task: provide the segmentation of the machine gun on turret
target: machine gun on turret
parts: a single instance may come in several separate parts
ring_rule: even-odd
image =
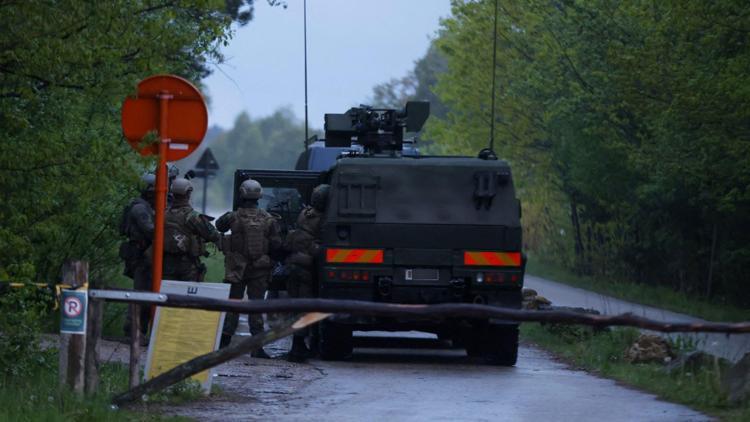
[[[429,116],[430,102],[418,101],[409,101],[403,110],[387,109],[378,109],[363,105],[349,109],[345,114],[325,114],[325,147],[349,147],[354,143],[362,146],[366,152],[379,153],[386,151],[402,151],[404,132],[419,132]]]

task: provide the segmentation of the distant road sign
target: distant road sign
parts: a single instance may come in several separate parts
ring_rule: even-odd
[[[208,170],[218,170],[219,166],[217,161],[211,151],[210,148],[206,148],[196,164],[195,167],[199,169]]]
[[[174,161],[187,157],[199,146],[205,135],[208,124],[208,116],[205,102],[199,90],[185,79],[171,75],[157,75],[145,79],[138,84],[137,95],[126,99],[122,107],[122,126],[124,135],[131,146],[143,156],[158,154],[159,138],[169,140],[165,160]],[[161,115],[160,102],[165,96],[168,100],[165,116]],[[153,142],[144,146],[143,141],[150,134],[154,134]],[[165,133],[159,133],[161,127],[165,127]],[[167,119],[162,122],[162,117]]]

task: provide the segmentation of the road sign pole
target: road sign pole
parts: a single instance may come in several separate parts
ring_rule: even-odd
[[[207,185],[209,177],[208,178],[207,169],[206,172],[204,179],[203,187],[202,206],[202,212],[205,216],[206,215],[206,211],[207,197],[206,199],[207,193]]]
[[[155,75],[142,80],[138,85],[137,94],[126,98],[122,105],[121,116],[123,133],[130,146],[142,156],[158,155],[158,164],[156,170],[154,236],[152,247],[152,291],[159,292],[163,273],[164,226],[168,187],[167,162],[185,158],[197,149],[205,136],[208,124],[208,116],[206,104],[200,91],[187,80],[173,75]],[[158,132],[158,142],[143,145],[143,141],[154,132]]]
[[[162,92],[159,96],[159,111],[160,115],[158,155],[159,156],[156,176],[155,221],[153,247],[152,282],[152,292],[159,292],[161,284],[163,265],[163,239],[167,189],[167,174],[166,163],[167,153],[170,140],[167,136],[168,132],[168,108],[172,95],[166,92]]]

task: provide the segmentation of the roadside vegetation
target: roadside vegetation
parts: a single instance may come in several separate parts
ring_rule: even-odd
[[[564,2],[498,0],[496,90],[492,93],[493,51],[493,21],[495,1],[453,1],[452,15],[444,20],[430,50],[406,77],[381,84],[373,92],[373,99],[394,106],[410,99],[430,99],[438,112],[430,119],[422,137],[431,152],[473,155],[489,145],[491,121],[496,127],[494,147],[499,157],[510,161],[522,206],[525,249],[579,275],[660,287],[714,303],[750,307],[750,287],[744,274],[750,265],[750,172],[749,122],[750,44],[746,31],[750,24],[750,3],[740,0],[708,2],[675,0],[614,2],[599,0]],[[492,95],[497,107],[491,115]]]
[[[720,377],[721,365],[700,367],[694,370],[682,369],[670,374],[661,363],[645,363],[633,364],[624,360],[625,352],[641,333],[635,329],[615,329],[596,332],[587,327],[575,326],[544,326],[537,323],[528,323],[521,326],[521,336],[523,340],[537,345],[553,353],[572,366],[655,394],[665,400],[686,405],[727,421],[750,421],[750,403],[746,401],[738,406],[730,406],[720,385]],[[672,343],[673,349],[679,352],[686,352],[690,350],[690,344]]]
[[[126,389],[126,371],[118,365],[104,364],[100,392],[94,397],[78,398],[58,388],[56,351],[40,348],[40,333],[58,331],[58,316],[50,289],[8,288],[8,282],[58,284],[63,261],[70,259],[87,260],[90,265],[90,280],[106,286],[133,287],[123,277],[117,248],[122,239],[116,231],[122,208],[137,192],[137,182],[142,171],[153,169],[154,161],[142,159],[125,144],[120,130],[120,105],[143,78],[160,73],[173,73],[200,85],[200,80],[210,73],[209,65],[223,61],[219,48],[232,37],[232,25],[245,25],[252,17],[253,1],[187,1],[159,4],[123,1],[107,2],[85,2],[67,0],[52,2],[4,2],[0,20],[0,128],[4,145],[0,152],[0,257],[0,420],[22,421],[139,420],[160,420],[151,413],[112,411],[107,404],[110,393]],[[109,304],[105,313],[105,335],[121,336],[125,305]]]
[[[30,288],[12,289],[0,296],[0,308],[7,313],[0,321],[0,421],[181,421],[185,418],[164,417],[151,410],[150,406],[162,404],[177,404],[194,400],[202,395],[199,385],[189,380],[178,384],[169,389],[147,398],[146,402],[123,409],[111,406],[112,395],[128,390],[128,365],[117,362],[100,362],[100,385],[95,395],[84,397],[79,397],[59,387],[58,368],[58,353],[53,344],[43,345],[40,333],[53,330],[51,325],[56,325],[56,319],[49,316],[54,300],[49,292]],[[112,329],[119,337],[122,324]]]
[[[686,314],[713,321],[750,321],[750,309],[724,304],[719,304],[710,300],[674,290],[666,286],[615,280],[600,276],[592,276],[578,275],[558,264],[550,263],[531,256],[527,265],[527,272],[530,274],[629,301]],[[539,291],[540,295],[544,296],[544,291]]]

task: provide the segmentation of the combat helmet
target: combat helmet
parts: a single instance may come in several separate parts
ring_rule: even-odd
[[[329,192],[330,190],[330,185],[326,184],[323,184],[316,186],[312,193],[311,199],[311,203],[312,207],[319,211],[325,211],[327,205]]]
[[[174,195],[185,196],[189,196],[193,190],[193,187],[190,181],[184,178],[176,178],[171,185],[171,191]]]
[[[153,173],[148,172],[143,174],[142,175],[140,181],[140,189],[143,194],[153,194],[155,190],[156,178]]]
[[[239,190],[239,195],[241,199],[257,199],[261,198],[262,194],[262,187],[260,183],[252,179],[247,179],[240,185]]]

